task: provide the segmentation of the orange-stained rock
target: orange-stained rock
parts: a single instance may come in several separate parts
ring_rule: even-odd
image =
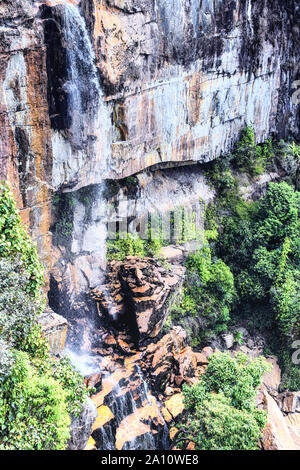
[[[169,399],[164,402],[164,405],[172,417],[174,419],[178,417],[182,414],[184,409],[183,400],[183,395],[182,393],[178,393],[174,395]]]
[[[92,428],[92,432],[97,429],[103,426],[111,420],[114,419],[114,416],[109,407],[105,406],[100,406],[98,409],[98,415],[94,423]]]
[[[149,396],[148,401],[144,405],[139,408],[133,413],[128,416],[122,421],[117,429],[116,434],[116,449],[121,450],[126,442],[129,442],[133,440],[137,437],[147,433],[152,433],[152,428],[151,423],[163,425],[163,420],[158,407],[155,399],[153,396]]]
[[[85,378],[85,383],[87,387],[92,388],[96,386],[97,384],[98,388],[101,384],[102,380],[102,375],[99,373],[95,373],[90,376]]]
[[[265,408],[268,414],[268,422],[266,427],[263,433],[262,441],[262,445],[263,449],[268,450],[300,450],[299,442],[295,441],[295,439],[289,428],[285,419],[273,397],[272,398],[266,390],[264,392],[264,398]]]
[[[107,335],[109,336],[106,336],[104,340],[106,344],[111,345],[116,345],[117,343],[116,339],[111,335]]]
[[[278,364],[278,359],[275,355],[271,357],[267,358],[267,362],[269,362],[272,366],[272,367],[271,371],[264,374],[263,379],[263,384],[271,391],[278,391],[279,386],[281,381],[281,372],[280,368]]]
[[[2,21],[9,17],[10,19],[5,28],[5,33],[0,33],[0,131],[1,135],[0,154],[0,181],[5,180],[10,186],[15,196],[22,218],[38,248],[39,253],[45,265],[47,273],[52,264],[51,250],[52,246],[52,239],[50,231],[51,217],[51,200],[53,192],[52,183],[52,164],[50,124],[47,95],[46,49],[43,40],[43,27],[41,22],[35,20],[36,11],[30,2],[23,0],[14,3],[12,9],[10,2],[1,3],[0,12]],[[21,17],[25,19],[23,23],[18,22]]]
[[[173,419],[172,415],[170,413],[166,407],[162,407],[161,412],[163,417],[166,422],[166,423],[170,423]],[[161,399],[163,398],[162,396]]]
[[[205,354],[197,352],[194,352],[195,358],[196,356],[197,365],[207,365],[209,362],[207,356]]]
[[[207,358],[209,358],[214,352],[214,350],[210,347],[206,347],[202,349],[201,353]]]
[[[131,310],[130,315],[134,315],[139,336],[141,339],[147,337],[155,337],[160,331],[167,317],[169,308],[174,298],[177,294],[183,281],[184,268],[180,266],[174,266],[171,271],[167,270],[157,260],[150,258],[140,259],[137,257],[129,256],[123,261],[110,263],[105,285],[100,288],[94,288],[90,293],[91,297],[97,301],[98,310],[100,316],[105,315],[112,318],[113,321],[120,320],[128,314],[126,305],[131,304]]]
[[[186,377],[194,377],[196,373],[197,365],[197,359],[191,347],[187,347],[181,351],[176,357],[177,360],[179,364],[179,372],[181,376]]]
[[[96,446],[96,442],[95,441],[92,437],[91,435],[87,443],[85,448],[83,449],[86,450],[97,450]]]
[[[186,448],[186,450],[195,450],[196,444],[193,442],[189,442],[189,443]]]
[[[175,427],[171,427],[169,433],[170,438],[172,441],[178,432],[178,429]]]

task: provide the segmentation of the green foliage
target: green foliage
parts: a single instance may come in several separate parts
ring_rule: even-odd
[[[214,254],[222,259],[230,268],[234,276],[237,293],[237,300],[233,317],[238,319],[238,315],[248,316],[249,323],[274,338],[274,345],[278,351],[289,350],[292,340],[298,338],[300,332],[299,273],[300,267],[299,256],[300,252],[299,221],[299,193],[287,182],[269,183],[265,196],[255,203],[246,203],[242,201],[237,190],[234,198],[230,190],[221,192],[220,196],[214,208],[210,210],[218,224],[219,230],[219,236],[213,246]],[[298,377],[293,371],[293,377]]]
[[[299,209],[299,193],[295,192],[293,188],[283,181],[282,183],[270,183],[266,195],[260,200],[255,229],[255,239],[256,245],[266,246],[270,250],[282,245],[286,237],[293,239],[299,236],[299,221],[298,217]]]
[[[5,380],[1,381],[0,396],[0,448],[7,450],[31,450],[55,450],[64,449],[66,442],[69,437],[70,418],[67,409],[67,396],[59,382],[49,375],[40,376],[36,370],[30,363],[30,358],[25,352],[13,350],[14,364]]]
[[[128,256],[134,256],[145,257],[147,252],[146,249],[146,241],[142,239],[135,235],[128,233],[123,234],[119,233],[117,236],[116,240],[108,240],[107,245],[107,259],[110,260],[114,259],[117,260],[124,260]]]
[[[232,407],[229,400],[222,393],[207,395],[201,404],[195,407],[191,418],[188,424],[189,436],[195,442],[197,450],[258,450],[258,441],[262,434],[262,429],[266,421],[262,413],[258,411],[252,413]]]
[[[217,393],[222,392],[226,397],[230,399],[231,405],[239,409],[247,409],[249,412],[255,408],[255,398],[257,390],[261,383],[262,376],[266,371],[270,371],[272,367],[266,361],[262,356],[249,362],[247,356],[242,353],[238,353],[234,358],[228,353],[217,353],[211,356],[211,357],[206,371],[201,382],[205,389]]]
[[[281,351],[280,356],[280,365],[283,371],[282,378],[280,386],[280,391],[290,390],[291,391],[298,391],[300,382],[300,369],[299,364],[293,364],[292,360],[292,356],[295,350],[292,349],[285,348]]]
[[[208,164],[207,176],[213,187],[218,193],[220,199],[224,198],[227,205],[237,201],[238,189],[238,181],[237,177],[238,173],[246,173],[251,179],[261,175],[274,160],[275,156],[275,150],[272,141],[268,140],[262,144],[255,144],[254,128],[250,126],[246,126],[241,132],[240,139],[236,144],[232,153],[225,154],[212,163]]]
[[[32,242],[28,234],[22,224],[21,219],[12,194],[8,186],[3,181],[0,186],[0,257],[13,257],[18,255],[21,261],[23,261],[28,274],[28,280],[25,285],[25,290],[38,296],[41,287],[44,281],[44,272],[43,267],[38,257],[36,248]]]
[[[234,358],[226,353],[219,353],[211,356],[207,370],[198,383],[192,387],[184,386],[184,403],[187,410],[184,421],[180,426],[195,443],[198,450],[257,450],[258,440],[266,423],[266,413],[256,408],[255,397],[263,375],[271,367],[262,357],[249,362],[247,356],[239,354]]]
[[[225,223],[218,252],[231,267],[235,275],[236,284],[241,303],[248,302],[263,302],[271,306],[273,311],[273,319],[284,337],[292,339],[297,337],[299,333],[300,316],[299,293],[299,261],[298,257],[299,227],[299,195],[286,182],[280,183],[270,183],[265,196],[258,202],[256,211],[251,214],[246,222],[235,216],[228,219]]]
[[[186,263],[187,273],[184,285],[182,298],[172,307],[172,317],[176,319],[187,315],[199,318],[202,328],[201,336],[207,340],[215,334],[226,330],[230,317],[230,307],[234,299],[235,293],[234,281],[233,276],[228,266],[221,259],[212,259],[210,247],[207,243],[202,249],[190,255]]]
[[[21,350],[28,349],[30,338],[28,337],[34,335],[33,329],[37,327],[37,317],[45,307],[45,298],[39,295],[34,296],[25,290],[24,286],[28,285],[30,278],[24,262],[16,258],[12,259],[0,258],[0,334],[2,339]]]
[[[107,246],[107,256],[108,260],[123,260],[128,256],[137,256],[141,257],[150,256],[157,256],[162,247],[172,243],[177,244],[182,244],[192,241],[202,241],[202,236],[203,230],[197,230],[196,221],[196,212],[189,208],[185,208],[178,206],[170,215],[166,215],[165,221],[164,216],[157,212],[152,213],[145,229],[145,233],[143,238],[134,233],[119,232],[115,235],[115,239],[108,239]]]
[[[274,152],[272,142],[270,139],[265,143],[261,145],[256,145],[255,140],[254,129],[250,126],[246,126],[246,128],[242,130],[239,142],[236,145],[234,151],[234,165],[242,172],[246,172],[252,177],[260,175],[265,171],[267,164],[274,156]]]
[[[80,373],[73,366],[68,358],[63,357],[58,360],[52,360],[51,367],[51,374],[54,379],[59,382],[63,389],[66,394],[66,397],[68,408],[69,413],[74,416],[78,416],[82,410],[82,403],[84,403],[87,397],[87,390],[85,386]]]
[[[10,345],[2,338],[0,338],[0,381],[7,377],[9,375],[10,371],[14,364],[14,358],[10,348]]]
[[[82,404],[88,396],[81,377],[66,359],[54,360],[50,358],[46,339],[42,336],[37,317],[45,307],[45,299],[41,291],[41,286],[43,281],[42,268],[35,248],[22,225],[20,217],[8,187],[2,184],[0,200],[0,365],[0,448],[5,450],[16,449],[48,450],[53,449],[64,449],[69,436],[70,414],[78,415]]]
[[[286,172],[286,176],[283,176],[284,179],[296,189],[299,190],[300,188],[300,156],[300,146],[293,142],[284,142],[282,139],[276,146],[276,159],[282,169]]]
[[[234,341],[240,345],[242,345],[244,342],[244,337],[242,332],[238,331],[235,335],[234,337]]]

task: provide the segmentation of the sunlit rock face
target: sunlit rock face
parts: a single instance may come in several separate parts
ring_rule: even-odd
[[[50,219],[50,202],[52,195],[52,162],[51,135],[47,94],[46,52],[42,25],[36,18],[36,9],[33,2],[26,0],[13,1],[7,0],[1,1],[0,10],[0,161],[0,179],[9,182],[16,196],[23,220],[31,229],[31,235],[38,245],[39,252],[46,266],[51,266],[51,236],[49,231]]]
[[[92,30],[98,63],[103,81],[107,101],[113,109],[113,139],[109,164],[109,175],[113,178],[130,175],[154,164],[206,161],[216,158],[223,151],[229,150],[245,123],[253,123],[258,141],[264,141],[272,132],[283,136],[295,129],[296,107],[292,104],[290,87],[297,72],[297,60],[292,46],[297,35],[295,2],[254,2],[250,0],[231,1],[165,0],[111,0],[97,1],[85,0],[86,16]]]
[[[232,1],[164,0],[49,0],[2,0],[0,7],[0,176],[11,183],[24,219],[30,229],[46,266],[51,266],[55,261],[51,237],[51,200],[54,190],[73,191],[99,183],[104,179],[119,179],[157,165],[161,168],[211,160],[230,149],[245,123],[253,123],[258,142],[273,134],[279,137],[297,136],[299,125],[298,107],[292,101],[293,87],[298,71],[299,10],[295,0],[264,2],[241,0]]]

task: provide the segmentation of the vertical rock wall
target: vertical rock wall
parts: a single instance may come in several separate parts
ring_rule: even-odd
[[[33,2],[25,0],[16,2],[11,0],[1,2],[0,8],[0,148],[0,178],[8,182],[14,190],[21,212],[23,220],[30,228],[33,238],[37,243],[40,254],[46,266],[51,266],[51,235],[49,231],[50,221],[50,203],[52,195],[52,158],[51,137],[47,95],[46,52],[44,41],[43,25],[36,18],[37,9],[33,7]]]
[[[206,161],[219,157],[221,153],[230,149],[246,122],[254,125],[258,141],[263,141],[271,135],[278,137],[299,136],[299,107],[292,99],[294,82],[298,77],[299,6],[297,1],[241,0],[81,0],[78,7],[68,0],[2,0],[0,7],[0,176],[10,183],[18,200],[24,220],[30,228],[45,264],[50,267],[56,261],[51,242],[51,200],[54,190],[72,191],[99,183],[105,178],[118,179],[154,166],[167,167]],[[80,85],[87,98],[82,113],[66,95],[74,78],[69,69],[75,66]],[[76,135],[70,131],[71,122],[77,112],[84,128]],[[91,96],[91,77],[98,75],[100,94]],[[76,31],[66,27],[71,15],[76,25]],[[88,62],[86,50],[90,55]]]

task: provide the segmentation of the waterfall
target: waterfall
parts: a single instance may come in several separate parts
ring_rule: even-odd
[[[96,55],[85,20],[81,13],[79,6],[69,2],[60,4],[54,3],[53,8],[61,24],[61,33],[62,44],[65,51],[65,61],[66,69],[63,83],[61,87],[65,94],[66,104],[66,119],[64,131],[53,130],[52,135],[53,161],[53,186],[57,187],[71,180],[73,191],[77,184],[73,184],[74,179],[80,188],[84,180],[86,186],[92,184],[99,184],[103,180],[110,161],[112,136],[110,107],[106,105],[100,84],[100,79],[96,65]]]
[[[146,382],[139,366],[135,364],[132,383],[138,383],[135,389],[131,391],[131,386],[117,382],[112,384],[113,388],[107,400],[107,404],[114,415],[114,419],[111,423],[100,429],[97,434],[97,450],[115,450],[114,441],[123,443],[122,450],[147,450],[168,449],[169,445],[169,432],[165,422],[161,414],[158,415],[161,423],[160,429],[158,434],[153,434],[150,424],[145,430],[145,422],[147,422],[147,414],[142,414],[146,407],[154,410],[159,409],[157,401],[150,393]],[[134,429],[138,430],[142,428],[141,434],[133,432]],[[108,380],[112,380],[111,376]]]
[[[95,55],[84,19],[81,15],[78,7],[69,3],[64,5],[63,24],[63,37],[65,42],[67,54],[67,82],[63,85],[68,97],[68,108],[71,113],[70,117],[71,121],[70,134],[72,142],[80,146],[86,137],[85,133],[86,113],[90,113],[89,106],[98,107],[101,95],[97,71],[95,64]]]
[[[75,259],[73,268],[80,271],[80,266],[76,265],[76,257],[86,256],[85,263],[91,260],[88,271],[90,277],[97,276],[98,285],[102,283],[100,266],[105,256],[106,232],[106,202],[104,196],[105,183],[103,169],[105,169],[108,161],[108,131],[111,127],[99,82],[95,54],[84,19],[77,5],[67,3],[55,7],[61,17],[63,43],[66,53],[66,80],[63,86],[67,98],[68,118],[68,135],[56,133],[52,140],[55,158],[54,167],[57,163],[56,179],[59,185],[61,174],[72,170],[80,181],[80,171],[83,167],[85,180],[98,176],[97,186],[92,205],[89,209],[89,221],[87,224],[84,204],[75,196],[75,203],[72,241],[70,250]],[[119,372],[117,381],[111,372],[107,375],[101,352],[93,355],[92,347],[95,325],[88,321],[84,333],[73,340],[73,344],[68,344],[64,353],[81,373],[86,376],[100,371],[103,379],[111,380],[111,391],[108,405],[114,416],[113,423],[103,426],[97,430],[98,450],[113,450],[118,438],[121,448],[128,450],[142,449],[147,450],[164,449],[168,448],[168,429],[160,413],[158,404],[149,391],[140,368],[137,365],[129,379],[126,370],[112,357],[109,364]],[[152,417],[155,411],[159,424],[153,425]],[[144,424],[144,406],[148,425]],[[95,259],[99,265],[99,269],[94,270]],[[97,153],[97,158],[90,158],[93,153]],[[132,425],[137,432],[136,436],[132,431]],[[78,175],[75,168],[79,161]],[[63,176],[68,180],[68,173]],[[156,434],[151,431],[154,426]],[[133,394],[131,387],[135,390]]]

